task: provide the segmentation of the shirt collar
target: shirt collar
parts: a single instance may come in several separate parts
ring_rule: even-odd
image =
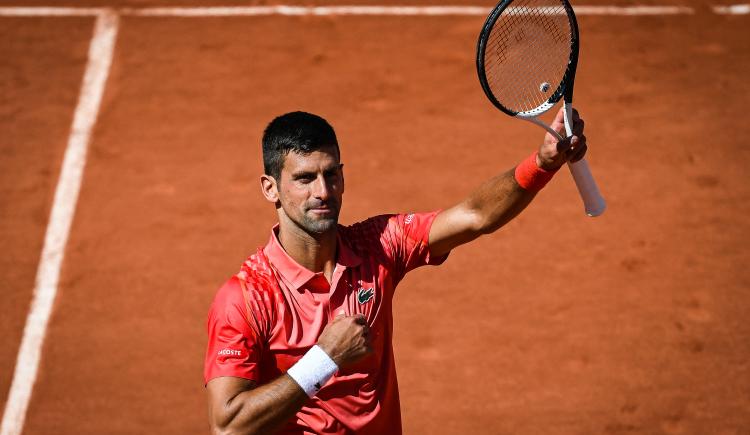
[[[278,239],[278,233],[279,223],[272,227],[270,238],[264,249],[265,254],[279,274],[296,289],[301,288],[317,274],[297,263],[284,249]],[[354,267],[361,264],[361,258],[347,245],[346,241],[342,236],[341,226],[339,226],[337,233],[337,252],[336,267]]]

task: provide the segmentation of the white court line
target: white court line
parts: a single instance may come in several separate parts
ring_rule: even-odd
[[[202,7],[162,7],[124,8],[116,11],[122,15],[149,16],[192,17],[259,16],[277,15],[286,16],[330,16],[334,15],[417,16],[485,16],[491,11],[491,6],[303,6],[276,5],[272,6]],[[604,15],[625,16],[694,14],[694,8],[683,6],[593,6],[581,5],[575,7],[576,15]],[[1,7],[0,16],[68,16],[97,15],[104,9],[98,8],[50,7]],[[714,12],[720,13],[718,8],[714,6]]]
[[[278,5],[274,6],[224,7],[151,7],[132,9],[123,9],[122,14],[141,16],[207,17],[284,15],[291,16],[368,15],[425,16],[486,16],[491,10],[492,6],[295,6]],[[683,6],[577,6],[575,9],[576,15],[662,15],[691,14],[695,12],[692,8]]]
[[[326,6],[314,7],[277,5],[275,6],[221,7],[159,7],[132,9],[126,9],[122,12],[129,15],[146,16],[204,17],[237,16],[264,16],[271,15],[294,16],[320,16],[343,15],[395,15],[399,16],[420,15],[434,16],[439,15],[486,15],[491,9],[490,7],[470,6],[337,6]]]
[[[574,7],[575,15],[619,15],[630,16],[653,15],[672,15],[693,14],[695,9],[685,6],[628,6],[624,7],[618,6],[588,6],[582,5]]]
[[[713,6],[712,9],[714,13],[724,15],[745,15],[750,14],[750,4],[737,4],[735,5],[721,5]]]
[[[222,7],[160,7],[133,9],[127,9],[123,12],[130,15],[147,16],[205,17],[218,16],[262,16],[271,15],[294,16],[320,16],[343,15],[393,15],[402,16],[425,15],[429,16],[446,15],[486,15],[491,9],[490,7],[470,6],[326,6],[314,7],[278,5],[274,6]]]
[[[45,334],[57,291],[61,267],[80,189],[88,145],[97,117],[112,59],[119,20],[119,16],[113,11],[104,10],[98,15],[88,53],[88,61],[56,190],[37,273],[31,308],[26,323],[0,431],[0,435],[19,435],[23,428],[26,413],[38,370]]]

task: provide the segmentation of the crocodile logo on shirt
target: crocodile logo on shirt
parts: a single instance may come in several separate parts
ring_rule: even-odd
[[[357,293],[357,299],[359,303],[360,304],[364,304],[371,300],[373,298],[374,294],[374,288],[365,289],[360,287]]]

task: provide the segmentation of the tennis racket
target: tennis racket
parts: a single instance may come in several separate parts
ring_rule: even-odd
[[[495,106],[508,115],[535,123],[560,140],[564,140],[562,136],[537,117],[551,109],[560,99],[564,99],[564,123],[567,136],[572,136],[572,98],[579,51],[579,38],[577,22],[571,4],[566,0],[502,0],[492,10],[483,27],[478,41],[477,66],[480,82],[486,95]],[[597,216],[604,212],[606,204],[584,158],[575,163],[568,164],[584,203],[586,215]]]

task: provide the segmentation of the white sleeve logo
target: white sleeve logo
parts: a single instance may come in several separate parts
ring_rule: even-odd
[[[413,212],[412,214],[408,214],[405,219],[405,225],[409,225],[412,221],[414,217],[414,216]]]

